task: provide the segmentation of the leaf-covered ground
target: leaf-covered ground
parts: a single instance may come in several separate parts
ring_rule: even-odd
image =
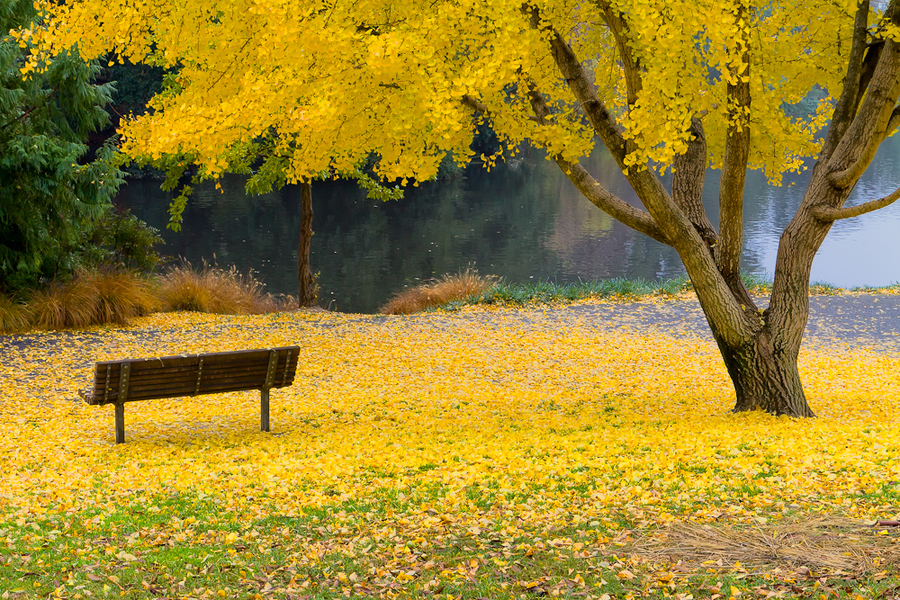
[[[597,311],[471,309],[459,313],[388,317],[299,312],[237,318],[174,312],[140,319],[132,327],[6,337],[0,357],[0,597],[250,598],[405,597],[499,598],[552,596],[610,598],[866,597],[892,593],[900,547],[896,528],[865,527],[868,521],[897,518],[900,507],[900,427],[896,426],[900,363],[897,353],[848,344],[806,345],[799,362],[816,419],[799,421],[758,414],[731,415],[732,391],[714,343],[688,329],[669,332],[637,325],[637,319],[600,317]],[[295,384],[272,392],[272,434],[259,433],[258,392],[129,403],[125,411],[127,445],[114,445],[113,408],[86,406],[76,392],[89,386],[94,361],[289,345],[303,346]]]

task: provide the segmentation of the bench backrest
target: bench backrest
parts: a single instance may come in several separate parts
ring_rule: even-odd
[[[95,405],[152,399],[199,395],[224,392],[286,387],[293,383],[300,348],[295,346],[276,348],[162,357],[146,359],[129,359],[96,363],[92,397],[86,399],[89,404]]]

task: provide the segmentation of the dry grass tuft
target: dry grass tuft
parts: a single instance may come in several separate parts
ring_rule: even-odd
[[[181,310],[225,314],[258,314],[280,310],[290,298],[280,301],[264,291],[264,284],[258,281],[250,274],[242,274],[233,266],[227,270],[206,264],[198,272],[188,262],[182,264],[171,268],[161,277],[157,293],[163,311],[174,311]]]
[[[463,299],[472,295],[484,293],[495,284],[495,278],[491,276],[480,276],[476,270],[467,269],[455,275],[445,275],[440,278],[399,292],[378,310],[383,314],[409,314]]]
[[[54,282],[45,289],[33,291],[28,301],[26,310],[34,327],[45,329],[55,329],[67,327],[86,327],[92,325],[111,323],[124,324],[131,318],[152,312],[157,303],[148,281],[136,274],[125,271],[104,271],[100,272],[81,272],[72,281],[65,283]]]
[[[31,320],[31,316],[26,305],[6,295],[0,294],[0,333],[8,334],[23,331],[29,328]]]
[[[661,535],[636,542],[634,549],[637,554],[656,560],[664,560],[673,563],[680,561],[687,567],[704,568],[714,566],[729,569],[736,563],[761,569],[806,567],[812,569],[827,569],[861,573],[879,570],[890,564],[900,564],[900,549],[878,534],[878,529],[855,519],[825,517],[799,522],[741,528],[684,522],[676,523]]]
[[[95,323],[111,323],[124,324],[131,318],[151,313],[158,305],[158,301],[153,292],[150,282],[132,273],[124,271],[105,271],[103,272],[80,275],[93,285],[96,291],[97,301],[94,318]]]
[[[33,291],[28,301],[28,305],[31,312],[34,326],[41,329],[57,329],[67,327],[85,327],[94,323],[94,317],[98,304],[96,289],[90,282],[77,278],[67,283],[54,282],[45,289]]]

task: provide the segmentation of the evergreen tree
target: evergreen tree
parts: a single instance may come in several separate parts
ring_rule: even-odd
[[[109,117],[103,107],[110,101],[111,85],[93,85],[92,80],[99,70],[96,62],[86,63],[73,51],[58,55],[37,71],[23,73],[30,44],[27,38],[18,34],[19,29],[30,24],[37,15],[30,0],[0,0],[0,31],[11,32],[0,39],[0,288],[12,289],[34,284],[43,277],[69,273],[78,266],[78,249],[91,232],[92,222],[110,209],[111,199],[122,182],[121,174],[112,161],[113,149],[109,144],[90,157],[86,143],[88,135],[106,125]]]

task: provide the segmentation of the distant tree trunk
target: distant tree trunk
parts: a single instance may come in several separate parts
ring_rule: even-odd
[[[298,303],[299,307],[311,307],[316,305],[317,297],[317,288],[310,264],[310,252],[311,238],[313,234],[312,227],[313,210],[312,205],[311,182],[302,182],[301,187],[301,220],[299,244],[298,264],[299,286]]]

